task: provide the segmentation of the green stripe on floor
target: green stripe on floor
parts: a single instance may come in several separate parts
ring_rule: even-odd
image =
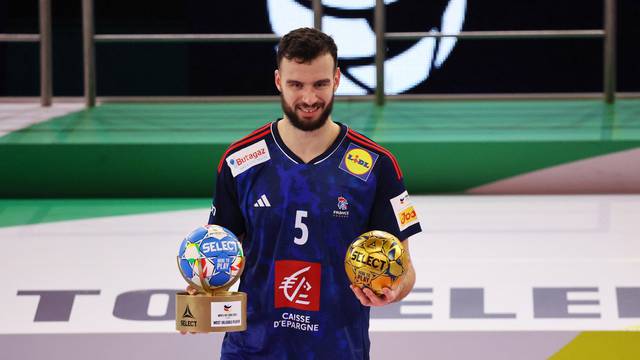
[[[377,107],[372,102],[336,101],[334,119],[343,122],[380,142],[453,141],[541,141],[564,140],[569,141],[592,140],[640,140],[640,99],[626,99],[609,106],[600,100],[456,101],[390,101],[383,107]],[[106,104],[87,110],[77,112],[26,128],[0,138],[0,144],[67,144],[196,143],[229,143],[265,123],[281,117],[280,103],[212,103],[208,104]]]
[[[93,218],[110,216],[141,214],[194,209],[203,209],[203,223],[206,219],[207,212],[212,200],[205,198],[183,198],[181,199],[64,199],[20,200],[0,199],[0,227],[35,224],[60,221]]]
[[[154,104],[106,104],[41,123],[0,137],[0,168],[3,172],[0,198],[73,198],[210,197],[214,186],[217,165],[228,144],[281,115],[280,103],[268,103]],[[405,175],[405,184],[411,193],[458,193],[489,183],[562,164],[640,147],[640,99],[624,99],[611,106],[599,100],[455,101],[389,101],[385,107],[377,107],[371,102],[341,101],[336,103],[334,117],[377,141],[396,155]]]

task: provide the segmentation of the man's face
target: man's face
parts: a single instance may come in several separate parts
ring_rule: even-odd
[[[275,80],[276,86],[281,93],[282,108],[286,116],[296,128],[305,131],[313,131],[325,124],[332,110],[334,92],[339,84],[340,74],[339,68],[334,70],[333,58],[327,53],[316,58],[309,63],[299,63],[295,60],[282,59],[279,69],[275,73]]]

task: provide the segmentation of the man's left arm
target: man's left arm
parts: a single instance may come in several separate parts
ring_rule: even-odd
[[[367,288],[362,289],[353,285],[350,286],[355,295],[364,306],[383,306],[391,303],[400,301],[410,293],[414,286],[416,278],[416,274],[411,259],[409,249],[409,240],[405,239],[402,243],[406,253],[406,257],[405,272],[400,279],[399,283],[393,288],[383,288],[383,295],[378,296],[369,289]]]

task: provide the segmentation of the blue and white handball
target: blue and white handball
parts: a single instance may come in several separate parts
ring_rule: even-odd
[[[206,292],[211,292],[216,289],[230,286],[240,277],[244,263],[244,256],[241,244],[235,235],[226,228],[216,225],[206,225],[196,229],[186,236],[180,246],[178,256],[178,265],[182,275],[188,283]]]

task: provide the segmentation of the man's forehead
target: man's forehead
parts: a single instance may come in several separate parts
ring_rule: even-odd
[[[302,61],[299,59],[291,59],[283,58],[280,64],[279,69],[280,72],[291,73],[310,74],[312,73],[316,74],[327,73],[330,77],[334,72],[333,59],[330,54],[324,54],[307,62]]]

